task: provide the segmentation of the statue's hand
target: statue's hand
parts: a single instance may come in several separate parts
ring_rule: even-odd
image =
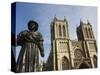
[[[44,57],[44,52],[40,52],[41,56]]]

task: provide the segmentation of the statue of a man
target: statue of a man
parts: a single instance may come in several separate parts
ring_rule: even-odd
[[[17,72],[34,72],[37,67],[39,59],[39,54],[38,54],[40,50],[40,54],[43,58],[44,57],[44,53],[43,42],[43,38],[40,32],[36,31],[38,30],[38,23],[32,20],[28,22],[28,30],[23,31],[18,34],[17,37],[17,45],[21,46],[21,49],[18,57],[17,64]]]

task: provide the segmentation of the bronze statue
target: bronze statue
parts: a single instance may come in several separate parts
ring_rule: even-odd
[[[17,72],[32,72],[37,71],[38,66],[39,62],[39,52],[40,50],[40,54],[43,58],[44,57],[44,53],[43,42],[43,38],[40,32],[36,31],[38,30],[38,23],[32,20],[28,22],[28,30],[23,31],[18,34],[17,37],[17,45],[21,46],[21,49],[18,57],[17,64]]]

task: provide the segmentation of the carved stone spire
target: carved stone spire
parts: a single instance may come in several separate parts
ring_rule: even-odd
[[[65,15],[64,17],[64,21],[67,21]]]
[[[90,20],[87,20],[87,24],[90,25],[91,25],[89,21]]]
[[[55,22],[57,20],[56,15],[55,13],[54,20]]]
[[[81,19],[80,20],[80,25],[83,25],[83,23]]]

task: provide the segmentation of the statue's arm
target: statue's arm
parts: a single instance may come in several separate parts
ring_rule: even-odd
[[[37,42],[39,42],[37,44],[40,51],[41,56],[44,57],[44,50],[43,41],[44,41],[41,33],[38,32]]]
[[[20,32],[17,36],[17,40],[16,38],[17,44],[15,45],[21,45],[22,43],[22,36]]]
[[[40,52],[41,56],[44,57],[44,52],[43,41],[40,41],[38,45]]]
[[[29,40],[26,35],[28,34],[28,31],[27,30],[20,32],[17,36],[17,45],[22,45],[24,42],[29,41]]]

